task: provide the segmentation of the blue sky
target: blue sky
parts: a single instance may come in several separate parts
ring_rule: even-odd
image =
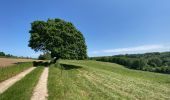
[[[28,43],[30,34],[28,32],[30,29],[30,22],[37,20],[46,20],[49,18],[60,18],[71,22],[84,34],[88,48],[88,56],[97,56],[110,55],[130,53],[140,53],[158,51],[170,51],[170,4],[170,0],[11,0],[1,0],[0,5],[0,51],[4,51],[4,52],[19,56],[27,56],[36,57],[41,53],[36,53],[28,47]]]

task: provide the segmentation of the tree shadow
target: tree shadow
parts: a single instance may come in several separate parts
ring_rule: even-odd
[[[82,67],[74,65],[64,64],[60,64],[63,70],[67,70],[76,69],[82,68]]]
[[[13,64],[18,65],[24,63],[28,63],[26,62],[15,62],[11,64]]]
[[[51,65],[51,63],[50,62],[40,61],[36,62],[38,61],[33,61],[33,66],[38,67],[38,66],[42,66],[47,67]]]

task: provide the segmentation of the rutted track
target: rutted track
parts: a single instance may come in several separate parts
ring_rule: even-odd
[[[43,72],[36,87],[35,87],[32,98],[30,99],[33,100],[46,100],[48,95],[47,85],[48,73],[48,67],[46,67]]]
[[[0,95],[2,93],[15,83],[20,80],[26,75],[36,68],[37,67],[32,67],[22,72],[15,76],[4,81],[0,83]]]

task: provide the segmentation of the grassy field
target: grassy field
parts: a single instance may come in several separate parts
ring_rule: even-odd
[[[23,71],[24,70],[29,68],[33,66],[32,62],[29,62],[25,63],[21,63],[19,64],[6,67],[0,67],[0,82],[9,78]]]
[[[43,67],[39,67],[37,68],[24,77],[24,78],[17,82],[6,91],[4,93],[0,94],[0,100],[30,100],[31,96],[32,96],[33,90],[36,85],[41,74],[43,70]]]
[[[148,72],[139,71],[135,70],[131,70],[119,65],[111,63],[100,62],[94,61],[85,61],[67,60],[63,60],[60,62],[63,67],[64,70],[60,70],[60,68],[55,66],[56,65],[51,65],[49,70],[48,85],[49,100],[106,100],[121,99],[138,100],[136,99],[143,100],[169,100],[170,98],[170,75]]]

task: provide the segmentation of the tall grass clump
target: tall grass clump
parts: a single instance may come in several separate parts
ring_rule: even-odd
[[[19,73],[33,66],[32,62],[24,62],[26,63],[21,63],[19,64],[6,67],[0,67],[0,82],[5,80],[13,76],[14,76]]]

